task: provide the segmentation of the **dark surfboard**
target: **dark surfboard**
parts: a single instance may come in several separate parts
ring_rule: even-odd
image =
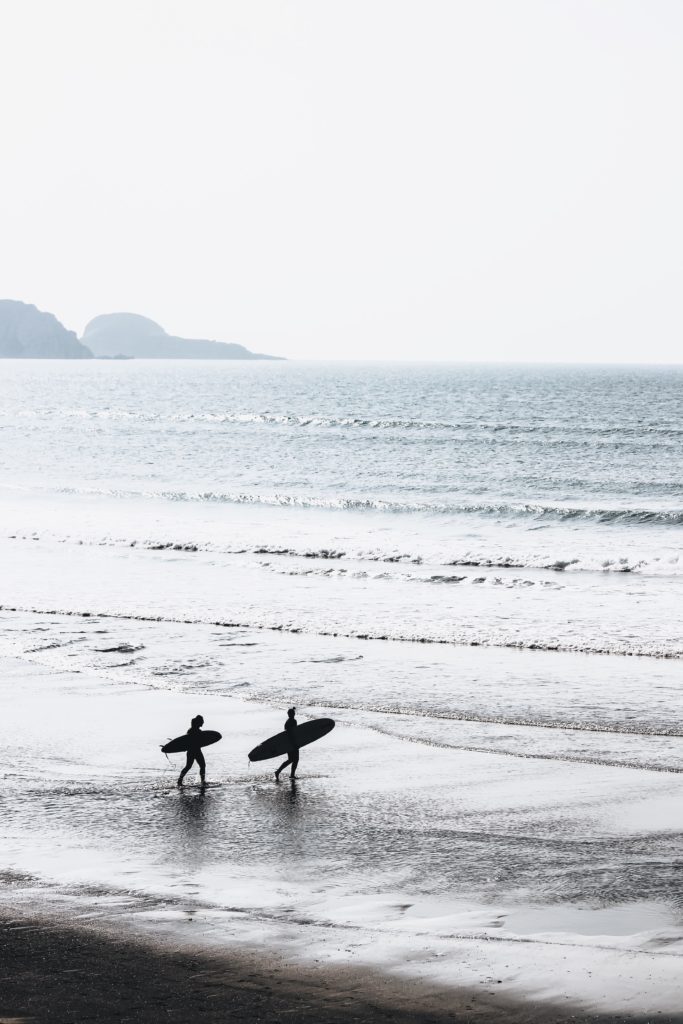
[[[195,746],[199,738],[199,746],[204,747],[218,742],[222,737],[219,732],[210,730],[203,730],[192,736],[187,734],[177,737],[167,743],[161,747],[162,753],[168,753],[185,752],[189,749],[190,745]]]
[[[309,744],[330,732],[335,726],[334,720],[326,718],[306,722],[298,726],[291,733],[284,731],[266,740],[251,751],[248,756],[250,761],[261,761],[291,753],[292,748],[292,740],[297,749]]]

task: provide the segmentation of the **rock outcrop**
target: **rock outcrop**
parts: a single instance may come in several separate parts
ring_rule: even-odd
[[[168,335],[160,325],[143,316],[130,313],[113,313],[98,316],[89,322],[84,331],[82,340],[97,357],[111,357],[124,356],[142,358],[223,359],[273,359],[277,357],[253,353],[241,345],[202,339],[189,339]]]
[[[5,299],[0,301],[0,358],[64,358],[75,359],[92,358],[92,353],[87,347],[79,342],[75,333],[66,329],[54,315],[40,311],[33,305],[18,301]]]

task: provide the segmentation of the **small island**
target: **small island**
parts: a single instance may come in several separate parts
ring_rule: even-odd
[[[203,339],[191,339],[169,335],[158,323],[146,317],[132,313],[123,312],[100,315],[90,321],[86,327],[81,340],[96,357],[114,357],[197,359],[275,359],[280,358],[250,351],[240,344]]]

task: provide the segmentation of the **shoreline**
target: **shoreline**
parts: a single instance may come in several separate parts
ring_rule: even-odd
[[[105,1024],[126,1021],[176,1020],[185,1021],[198,1018],[210,1024],[236,1019],[249,1024],[264,1021],[290,1021],[294,1024],[435,1024],[475,1022],[482,1024],[558,1024],[570,1020],[578,1024],[646,1024],[652,1015],[594,1014],[580,1012],[576,1004],[558,1005],[497,995],[495,980],[485,992],[464,987],[444,989],[372,970],[346,967],[297,968],[257,954],[242,955],[172,948],[138,938],[122,939],[87,925],[67,925],[32,915],[0,916],[0,955],[4,967],[0,991],[1,1020],[44,1022],[93,1020]],[[683,1016],[657,1013],[658,1024],[682,1024]]]
[[[163,623],[170,625],[214,627],[227,630],[239,630],[344,641],[385,642],[394,644],[445,647],[454,650],[479,649],[504,652],[517,651],[524,653],[539,652],[546,654],[575,655],[602,658],[639,659],[657,661],[683,661],[683,649],[647,651],[638,649],[625,650],[536,641],[498,640],[489,642],[478,638],[429,636],[410,636],[401,634],[342,631],[335,629],[311,629],[305,626],[263,623],[225,619],[214,619],[209,616],[189,618],[167,614],[159,615],[107,610],[103,611],[62,608],[40,608],[28,605],[0,604],[0,613],[92,620],[96,619],[148,624]]]
[[[0,922],[5,921],[6,985],[0,985],[0,1015],[38,1020],[125,1020],[146,1007],[183,1006],[181,1020],[197,1016],[197,1000],[222,1007],[220,1019],[328,1021],[566,1021],[679,1021],[681,919],[676,900],[681,778],[594,761],[564,762],[562,730],[536,725],[534,745],[553,742],[553,758],[510,756],[517,741],[512,725],[503,726],[499,742],[492,723],[437,723],[435,707],[424,726],[416,708],[401,716],[400,728],[379,710],[342,714],[328,743],[311,746],[299,784],[274,786],[270,772],[245,765],[247,747],[281,727],[281,694],[259,688],[278,656],[280,677],[299,677],[303,657],[320,672],[353,675],[332,650],[292,644],[257,645],[244,633],[230,637],[228,662],[221,658],[222,634],[167,629],[161,622],[123,631],[97,620],[77,628],[42,617],[6,621],[8,645],[25,651],[2,659],[0,703],[9,740],[1,801],[6,828],[0,891]],[[207,794],[192,786],[178,792],[174,767],[163,762],[157,744],[198,710],[225,736],[211,756]],[[84,1002],[71,1017],[69,979],[95,970],[109,995],[100,1005],[99,989],[74,995]],[[376,651],[377,661],[352,662],[361,683],[373,672],[393,678]],[[44,988],[40,970],[51,975],[43,1003],[22,1011],[20,1003]],[[664,737],[661,756],[673,764],[679,739]],[[604,755],[604,741],[589,733],[586,754]],[[619,676],[620,709],[631,705],[626,678]],[[476,750],[469,744],[485,728],[490,749]],[[641,757],[653,747],[653,737],[643,735]],[[125,1003],[126,972],[136,987]],[[248,674],[250,688],[229,689]],[[231,666],[227,681],[215,665]],[[486,691],[469,699],[488,703]],[[632,757],[637,738],[627,734]]]

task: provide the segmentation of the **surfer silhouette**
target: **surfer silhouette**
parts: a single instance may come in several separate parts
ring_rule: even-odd
[[[182,787],[184,778],[196,760],[199,767],[201,784],[205,787],[205,777],[206,765],[204,756],[201,750],[201,729],[204,723],[204,719],[201,715],[197,715],[192,719],[190,729],[186,732],[189,739],[185,766],[181,772],[177,783],[178,787]]]
[[[290,777],[294,779],[299,760],[299,751],[294,738],[294,733],[297,727],[297,722],[294,716],[296,709],[293,707],[288,710],[288,717],[285,723],[284,729],[288,736],[290,745],[289,758],[275,770],[275,774],[276,780],[279,780],[280,773],[289,765],[291,765]]]

